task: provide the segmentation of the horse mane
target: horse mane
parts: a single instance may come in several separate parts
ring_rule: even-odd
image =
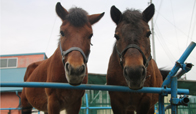
[[[88,13],[84,10],[81,8],[74,7],[75,8],[71,8],[69,11],[69,13],[66,17],[66,21],[67,19],[70,23],[71,24],[76,27],[80,27],[84,25],[84,24],[88,22],[88,16],[87,18]]]
[[[131,9],[127,9],[122,15],[122,21],[124,21],[128,23],[130,23],[134,25],[138,24],[138,23],[142,18],[142,14],[139,10]]]

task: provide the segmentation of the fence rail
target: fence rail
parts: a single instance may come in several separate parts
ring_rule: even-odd
[[[179,77],[183,74],[191,70],[192,65],[190,62],[187,66],[187,64],[184,64],[184,62],[192,51],[196,45],[196,43],[192,42],[190,44],[177,62],[167,77],[164,81],[162,85],[163,86],[159,88],[157,87],[143,87],[142,89],[138,90],[132,90],[127,87],[123,86],[119,86],[103,85],[96,85],[84,84],[77,86],[72,86],[68,84],[62,83],[53,83],[35,82],[31,82],[11,83],[0,83],[0,86],[3,87],[27,87],[50,88],[77,89],[97,90],[114,91],[128,92],[147,93],[159,93],[159,114],[165,114],[164,100],[164,96],[166,96],[169,94],[171,94],[171,109],[172,114],[177,114],[177,106],[180,105],[184,105],[183,102],[184,99],[186,99],[186,96],[185,96],[181,98],[177,98],[177,94],[182,94],[187,95],[189,94],[189,90],[187,89],[177,89],[177,77]],[[87,110],[86,113],[88,114],[90,108],[88,105],[88,97],[85,98],[87,98],[86,109]],[[177,71],[181,68],[181,73],[176,75]],[[167,88],[167,87],[171,82],[171,88]]]
[[[167,88],[161,87],[163,88],[155,87],[143,87],[142,89],[138,90],[132,90],[129,88],[125,86],[121,86],[105,85],[100,85],[86,84],[82,84],[78,86],[73,86],[67,83],[56,83],[40,82],[14,82],[16,83],[10,82],[2,82],[0,85],[2,87],[30,87],[35,88],[33,87],[42,88],[52,88],[69,89],[74,89],[85,90],[83,89],[90,90],[95,90],[112,91],[129,92],[146,93],[161,93],[163,92],[171,94],[171,88]],[[183,94],[187,95],[189,94],[189,90],[187,89],[177,89],[177,93],[179,94]]]

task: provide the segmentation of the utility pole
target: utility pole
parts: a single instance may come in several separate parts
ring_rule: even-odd
[[[152,17],[151,21],[151,25],[152,39],[152,50],[153,54],[153,58],[156,62],[155,48],[155,44],[154,35],[154,30],[153,17]],[[150,0],[150,4],[152,4],[152,0]]]

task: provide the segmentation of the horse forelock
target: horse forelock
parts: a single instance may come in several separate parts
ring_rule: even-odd
[[[138,10],[131,9],[127,9],[122,15],[122,21],[127,21],[125,22],[130,23],[134,25],[137,25],[140,20],[142,20],[142,13]]]
[[[85,10],[84,10],[81,8],[80,8],[74,7],[76,8],[72,8],[69,10],[69,14],[65,17],[67,18],[65,19],[69,21],[71,25],[78,27],[82,26],[86,23],[88,22],[88,16],[87,18],[88,14]]]
[[[128,40],[136,41],[135,44],[137,41],[136,39],[140,38],[140,34],[141,35],[144,28],[144,26],[142,22],[142,13],[138,10],[131,9],[127,9],[122,15],[121,22],[122,22],[127,26],[125,26],[122,28],[124,35],[128,35],[130,37],[124,37],[129,39],[126,40],[130,41]],[[131,40],[130,38],[131,36]]]

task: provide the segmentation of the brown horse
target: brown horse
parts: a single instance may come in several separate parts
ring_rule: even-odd
[[[24,81],[27,81],[28,78],[35,69],[42,61],[37,61],[39,62],[35,62],[29,65],[28,66],[26,72],[25,71]]]
[[[80,8],[73,8],[68,11],[62,7],[60,3],[57,3],[56,7],[56,11],[57,15],[61,18],[62,24],[60,28],[61,37],[60,38],[58,47],[54,53],[49,59],[39,62],[31,64],[27,69],[24,79],[27,82],[51,82],[68,83],[72,85],[78,85],[82,83],[86,84],[88,78],[87,63],[90,52],[91,36],[92,38],[93,33],[91,25],[92,25],[100,20],[105,13],[100,14],[88,15],[87,12]],[[30,114],[33,106],[37,109],[46,113],[53,114],[58,114],[61,110],[66,109],[67,114],[78,114],[81,106],[81,101],[84,94],[85,90],[72,90],[66,89],[44,88],[23,88],[21,97],[22,111],[23,114]]]
[[[141,13],[141,12],[137,10],[126,10],[123,14],[114,6],[111,7],[111,19],[115,22],[117,26],[115,31],[115,35],[116,41],[110,59],[107,74],[107,85],[116,85],[127,86],[131,89],[137,90],[143,87],[160,87],[163,81],[161,74],[155,62],[151,57],[150,41],[149,37],[151,33],[149,28],[148,23],[154,14],[154,5],[152,4]],[[137,93],[115,92],[110,92],[111,104],[114,114],[134,114],[134,110],[139,114],[154,114],[154,105],[158,100],[158,94],[144,93]]]

